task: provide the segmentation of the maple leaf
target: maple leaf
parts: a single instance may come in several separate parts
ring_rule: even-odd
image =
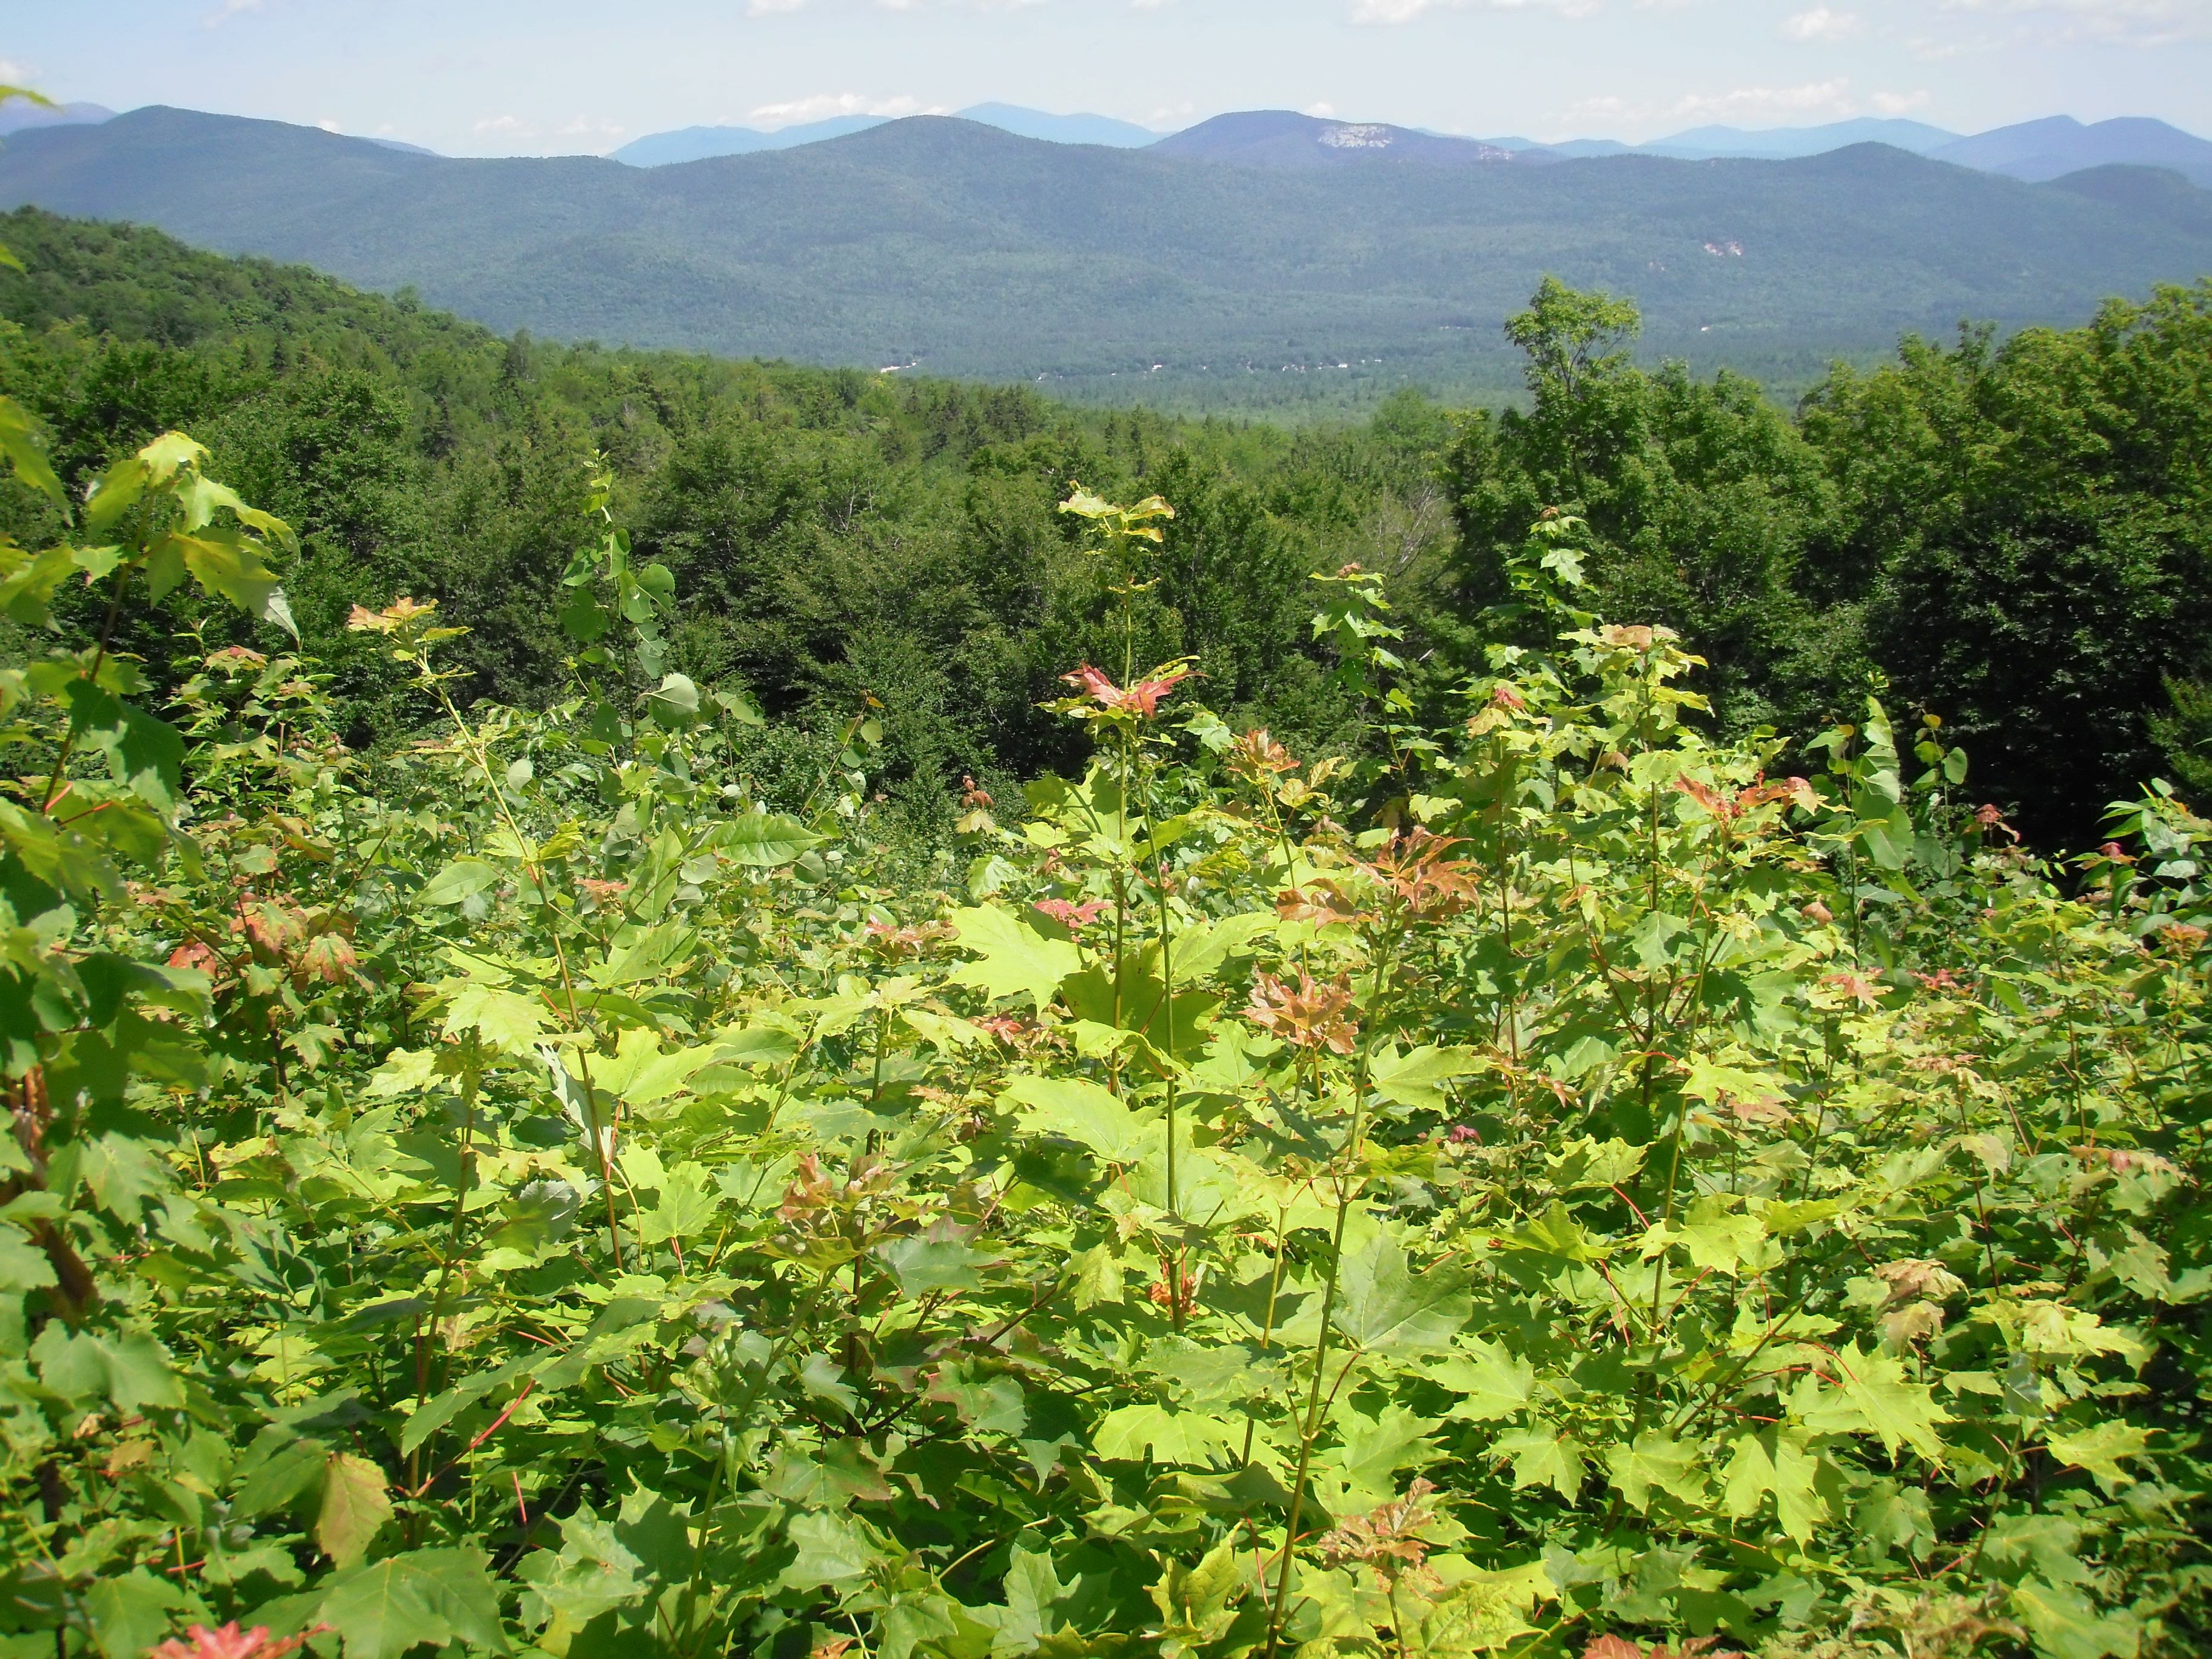
[[[1452,848],[1462,844],[1458,839],[1440,837],[1424,828],[1397,837],[1369,868],[1397,897],[1413,919],[1424,921],[1443,921],[1470,907],[1476,898],[1476,881],[1473,865],[1445,856]]]
[[[1105,674],[1086,663],[1060,679],[1099,705],[1100,710],[1108,714],[1132,714],[1142,720],[1156,716],[1160,702],[1179,684],[1193,677],[1193,671],[1176,664],[1165,665],[1153,672],[1152,677],[1124,688],[1118,687]]]
[[[1266,728],[1249,730],[1237,739],[1230,752],[1229,762],[1231,770],[1248,779],[1259,781],[1269,775],[1284,774],[1297,770],[1299,763],[1279,742],[1275,741]]]
[[[1042,914],[1072,929],[1086,926],[1097,921],[1109,907],[1105,900],[1095,900],[1077,903],[1065,899],[1048,899],[1036,902],[1033,908]]]
[[[372,611],[357,604],[352,606],[347,624],[348,631],[387,634],[404,630],[415,623],[428,617],[437,610],[437,601],[418,602],[404,595],[381,611]]]
[[[1403,1498],[1389,1500],[1364,1516],[1352,1516],[1322,1536],[1316,1546],[1327,1565],[1334,1567],[1352,1560],[1366,1563],[1386,1589],[1401,1576],[1422,1571],[1430,1546],[1416,1534],[1436,1518],[1420,1502],[1436,1488],[1425,1479],[1415,1478]]]
[[[1251,1022],[1298,1047],[1311,1049],[1324,1048],[1346,1057],[1354,1053],[1358,1026],[1345,1016],[1353,995],[1346,980],[1320,983],[1302,971],[1298,988],[1293,991],[1283,981],[1265,973],[1257,975],[1245,1015]]]
[[[1839,1351],[1832,1357],[1836,1373],[1833,1389],[1813,1394],[1814,1380],[1809,1376],[1801,1382],[1794,1413],[1814,1433],[1869,1433],[1877,1437],[1893,1458],[1901,1444],[1910,1446],[1931,1463],[1942,1463],[1945,1450],[1936,1431],[1939,1425],[1953,1420],[1950,1414],[1935,1403],[1931,1388],[1907,1381],[1901,1360],[1893,1355],[1863,1352],[1855,1346]]]
[[[214,1629],[197,1625],[191,1626],[185,1638],[167,1639],[151,1650],[147,1659],[280,1659],[303,1646],[312,1637],[329,1632],[330,1626],[320,1623],[292,1637],[273,1641],[268,1626],[242,1629],[235,1620]]]

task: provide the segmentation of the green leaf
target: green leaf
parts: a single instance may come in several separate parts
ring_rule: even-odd
[[[2120,1467],[2120,1460],[2146,1458],[2150,1430],[2118,1419],[2108,1419],[2072,1433],[2047,1433],[2045,1443],[2051,1455],[2063,1464],[2087,1470],[2109,1495],[2135,1480]]]
[[[1413,1109],[1443,1112],[1449,1107],[1447,1085],[1455,1079],[1473,1074],[1480,1064],[1472,1049],[1444,1048],[1425,1045],[1403,1054],[1387,1048],[1374,1056],[1369,1077],[1374,1093]]]
[[[0,397],[0,457],[5,458],[18,480],[47,496],[65,512],[69,505],[68,495],[49,463],[38,438],[36,428],[27,412],[10,399]]]
[[[979,953],[980,960],[961,965],[950,976],[954,982],[976,986],[994,1000],[1027,994],[1040,1010],[1050,1003],[1061,981],[1082,968],[1081,954],[1073,943],[1044,938],[1005,908],[990,906],[960,909],[951,919],[962,946]]]
[[[489,985],[468,983],[456,992],[449,1006],[444,1025],[445,1034],[453,1037],[474,1030],[488,1045],[516,1057],[529,1054],[548,1027],[549,1013],[540,1000]]]
[[[1278,917],[1264,910],[1243,912],[1198,927],[1174,937],[1170,955],[1174,977],[1178,987],[1198,982],[1214,973],[1232,958],[1252,957],[1279,925]],[[1148,957],[1158,951],[1156,943],[1148,949]]]
[[[1218,1417],[1201,1412],[1176,1410],[1152,1404],[1138,1404],[1117,1408],[1103,1419],[1093,1436],[1093,1448],[1100,1457],[1110,1460],[1203,1466],[1227,1461],[1232,1448],[1242,1445],[1244,1419]]]
[[[51,601],[63,581],[79,567],[70,549],[58,546],[33,554],[16,547],[0,536],[0,612],[25,627],[45,628],[51,621]]]
[[[560,1521],[563,1547],[550,1560],[544,1552],[526,1558],[521,1569],[535,1594],[554,1610],[558,1621],[579,1629],[605,1612],[638,1603],[650,1592],[652,1578],[641,1558],[623,1543],[614,1522],[599,1517],[586,1504]]]
[[[456,906],[474,895],[488,890],[502,878],[500,868],[477,858],[465,857],[449,862],[416,892],[416,902],[428,907]]]
[[[1643,1164],[1647,1150],[1614,1138],[1601,1143],[1586,1135],[1567,1141],[1558,1153],[1547,1158],[1547,1178],[1555,1188],[1565,1191],[1592,1188],[1612,1188],[1632,1178]]]
[[[1448,1416],[1459,1420],[1486,1421],[1510,1417],[1528,1404],[1534,1382],[1534,1367],[1499,1345],[1479,1339],[1466,1344],[1441,1364],[1431,1366],[1428,1376],[1459,1398]]]
[[[586,969],[586,977],[605,990],[665,978],[681,969],[700,942],[696,930],[683,921],[673,921],[649,928],[629,925],[618,929],[608,958]]]
[[[1831,1390],[1818,1390],[1816,1377],[1808,1375],[1791,1395],[1792,1412],[1814,1433],[1870,1433],[1880,1438],[1887,1452],[1893,1458],[1900,1444],[1911,1447],[1930,1462],[1940,1463],[1945,1453],[1936,1426],[1952,1420],[1949,1413],[1934,1403],[1931,1388],[1906,1381],[1902,1361],[1892,1354],[1863,1352],[1855,1346],[1833,1355],[1837,1387]]]
[[[939,1292],[981,1290],[985,1285],[977,1270],[997,1264],[1002,1258],[993,1252],[975,1250],[959,1237],[917,1236],[893,1240],[877,1246],[874,1254],[893,1271],[905,1296],[915,1297]]]
[[[335,1454],[330,1457],[324,1476],[323,1493],[315,1528],[317,1545],[342,1571],[359,1563],[376,1534],[394,1513],[383,1471],[378,1465],[349,1454]]]
[[[2134,1659],[2139,1647],[2140,1630],[2134,1620],[2123,1613],[2100,1613],[2076,1589],[2051,1585],[2033,1577],[2014,1587],[2010,1595],[2010,1610],[2027,1631],[2039,1654],[2045,1659]]]
[[[172,431],[162,434],[142,447],[134,458],[148,483],[157,486],[167,483],[180,469],[196,469],[206,461],[210,452],[204,446],[181,432]]]
[[[1607,1463],[1611,1480],[1627,1504],[1638,1513],[1649,1512],[1651,1492],[1656,1488],[1692,1506],[1703,1503],[1705,1494],[1702,1447],[1676,1441],[1662,1431],[1651,1430],[1638,1435],[1632,1444],[1617,1444],[1607,1452]]]
[[[477,1374],[423,1403],[410,1413],[399,1437],[398,1447],[402,1457],[410,1456],[463,1410],[489,1393],[513,1380],[528,1367],[530,1361],[524,1359]]]
[[[648,1243],[697,1237],[706,1232],[716,1218],[720,1199],[710,1185],[706,1170],[697,1164],[687,1163],[667,1174],[659,1188],[659,1200],[654,1208],[641,1218],[641,1228]]]
[[[723,829],[714,842],[738,865],[751,868],[772,868],[788,865],[824,839],[788,817],[753,811],[732,819]]]
[[[29,1351],[46,1387],[73,1401],[106,1397],[121,1413],[133,1413],[149,1407],[175,1409],[185,1405],[185,1395],[166,1349],[154,1338],[142,1333],[72,1333],[57,1320],[46,1325]]]
[[[185,508],[184,529],[198,532],[211,523],[216,510],[229,510],[245,527],[270,536],[290,552],[298,552],[298,539],[288,524],[273,515],[249,506],[230,489],[194,472],[179,491],[179,498]]]
[[[1589,1231],[1560,1201],[1554,1200],[1540,1215],[1529,1218],[1504,1242],[1510,1246],[1560,1257],[1573,1262],[1586,1262],[1600,1259],[1606,1253]]]
[[[167,723],[127,704],[88,678],[73,681],[68,689],[72,731],[80,746],[104,755],[116,780],[162,812],[172,811],[182,795],[185,747],[181,735]]]
[[[1495,1458],[1510,1458],[1514,1465],[1514,1484],[1516,1489],[1548,1485],[1571,1503],[1577,1495],[1587,1471],[1581,1446],[1571,1436],[1540,1421],[1528,1427],[1507,1432],[1492,1443],[1489,1454]]]
[[[29,1243],[12,1228],[0,1229],[0,1291],[20,1292],[51,1286],[58,1282],[55,1271],[44,1252]]]
[[[1124,1299],[1123,1268],[1115,1244],[1103,1243],[1077,1255],[1073,1261],[1074,1304],[1080,1310],[1101,1304],[1120,1304]]]
[[[665,675],[660,685],[647,697],[648,710],[656,722],[673,729],[697,718],[701,707],[701,696],[696,684],[689,678],[678,672]]]
[[[1141,1158],[1158,1138],[1156,1127],[1139,1121],[1119,1099],[1100,1086],[1080,1079],[1027,1076],[1015,1079],[1001,1094],[1000,1103],[1020,1107],[1023,1126],[1033,1133],[1062,1135],[1089,1147],[1108,1164],[1127,1165]]]
[[[1234,1538],[1225,1538],[1206,1554],[1196,1568],[1188,1568],[1171,1559],[1165,1563],[1161,1578],[1150,1588],[1150,1595],[1162,1616],[1163,1632],[1186,1638],[1208,1636],[1245,1578]]]
[[[1403,1251],[1388,1229],[1379,1229],[1362,1249],[1348,1255],[1340,1269],[1339,1301],[1333,1322],[1363,1349],[1405,1354],[1449,1351],[1472,1314],[1472,1302],[1464,1292],[1465,1275],[1455,1267],[1431,1266],[1416,1273],[1410,1269]]]
[[[100,1652],[112,1659],[138,1659],[169,1632],[171,1612],[188,1606],[188,1599],[179,1586],[167,1583],[141,1566],[126,1572],[105,1574],[85,1592],[85,1612]]]
[[[1429,1659],[1458,1659],[1459,1656],[1492,1652],[1516,1645],[1534,1629],[1529,1620],[1539,1602],[1558,1593],[1540,1562],[1515,1569],[1474,1574],[1460,1580],[1437,1599],[1421,1622],[1419,1650]]]
[[[171,534],[159,545],[181,556],[185,567],[209,595],[222,598],[256,618],[279,625],[297,637],[297,631],[278,580],[262,561],[259,545],[242,533],[210,527],[197,535]]]
[[[1809,1541],[1817,1525],[1828,1517],[1828,1505],[1814,1487],[1819,1460],[1808,1449],[1806,1436],[1785,1431],[1771,1430],[1740,1438],[1725,1471],[1723,1501],[1729,1516],[1741,1518],[1755,1514],[1768,1494],[1774,1498],[1778,1519],[1784,1533],[1802,1545]]]
[[[789,1503],[809,1508],[838,1507],[856,1498],[881,1502],[894,1495],[866,1440],[833,1440],[816,1451],[790,1441],[777,1449],[763,1485],[765,1489]]]
[[[831,1585],[865,1577],[881,1555],[854,1522],[840,1514],[816,1511],[794,1516],[786,1530],[790,1541],[798,1552],[797,1558],[784,1569],[779,1582],[785,1588],[800,1589]]]
[[[503,1655],[510,1650],[500,1615],[497,1590],[486,1571],[486,1557],[473,1546],[421,1550],[358,1567],[333,1579],[302,1625],[318,1618],[335,1628],[344,1642],[344,1659],[397,1659],[421,1644],[438,1647],[457,1642],[475,1650]],[[287,1603],[288,1610],[309,1598],[298,1597]]]

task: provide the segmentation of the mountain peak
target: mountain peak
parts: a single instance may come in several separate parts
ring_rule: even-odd
[[[1347,122],[1286,111],[1258,111],[1220,115],[1154,143],[1152,152],[1162,155],[1256,166],[1297,167],[1336,165],[1382,159],[1454,166],[1527,163],[1556,159],[1545,150],[1510,149],[1472,139],[1442,136],[1388,124]]]

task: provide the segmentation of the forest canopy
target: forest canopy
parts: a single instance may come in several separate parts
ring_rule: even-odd
[[[340,623],[360,598],[435,597],[461,625],[473,690],[509,702],[543,701],[563,679],[556,592],[592,453],[617,474],[616,514],[690,596],[671,660],[827,733],[871,694],[881,702],[895,794],[942,824],[962,775],[1008,781],[1068,760],[1066,735],[1036,709],[1066,659],[1099,654],[1103,599],[1056,503],[1075,479],[1109,495],[1166,494],[1178,504],[1160,574],[1141,605],[1145,655],[1196,657],[1213,700],[1302,738],[1335,739],[1352,718],[1296,597],[1306,574],[1354,561],[1383,574],[1429,713],[1478,659],[1469,620],[1498,597],[1501,562],[1545,509],[1578,513],[1591,526],[1590,577],[1607,611],[1667,623],[1711,662],[1719,728],[1804,739],[1851,708],[1877,673],[1899,707],[1937,716],[1973,756],[1976,788],[2052,842],[2085,842],[2106,805],[2158,773],[2206,782],[2212,576],[2206,569],[2212,286],[2112,304],[2085,330],[1906,343],[1887,368],[1835,372],[1791,415],[1740,377],[1639,370],[1626,357],[1633,306],[1546,283],[1511,331],[1528,360],[1524,409],[1457,416],[1407,393],[1362,428],[1313,431],[1069,410],[1022,391],[495,338],[477,327],[293,269],[197,253],[154,232],[70,222],[26,210],[4,224],[28,270],[0,275],[8,389],[39,417],[70,489],[163,429],[191,429],[247,494],[299,526],[303,550],[287,588],[357,741],[397,732],[422,711],[366,679]],[[9,507],[27,542],[44,526]]]

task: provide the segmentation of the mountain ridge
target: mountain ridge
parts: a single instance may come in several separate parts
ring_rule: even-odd
[[[1688,161],[1646,155],[1466,167],[1249,167],[1139,150],[1042,143],[952,118],[914,118],[790,149],[646,169],[600,157],[467,160],[419,155],[284,125],[153,108],[97,126],[41,129],[0,149],[0,204],[150,223],[204,246],[308,264],[368,289],[416,288],[426,301],[507,331],[874,368],[908,364],[981,379],[1046,378],[1067,395],[1130,395],[1109,382],[1200,386],[1306,375],[1500,392],[1518,373],[1498,327],[1544,273],[1638,296],[1647,317],[1649,351],[1806,382],[1833,356],[1885,352],[1904,330],[1947,333],[1963,315],[2014,326],[2080,320],[2104,298],[2212,271],[2212,237],[2167,186],[2124,179],[2101,194],[2013,181],[1867,144],[1802,160]]]
[[[1964,138],[1930,152],[1932,158],[2034,182],[2046,182],[2089,167],[2117,164],[2169,167],[2200,186],[2212,187],[2212,143],[2149,118],[2119,118],[2091,125],[2066,115],[2020,124]]]

